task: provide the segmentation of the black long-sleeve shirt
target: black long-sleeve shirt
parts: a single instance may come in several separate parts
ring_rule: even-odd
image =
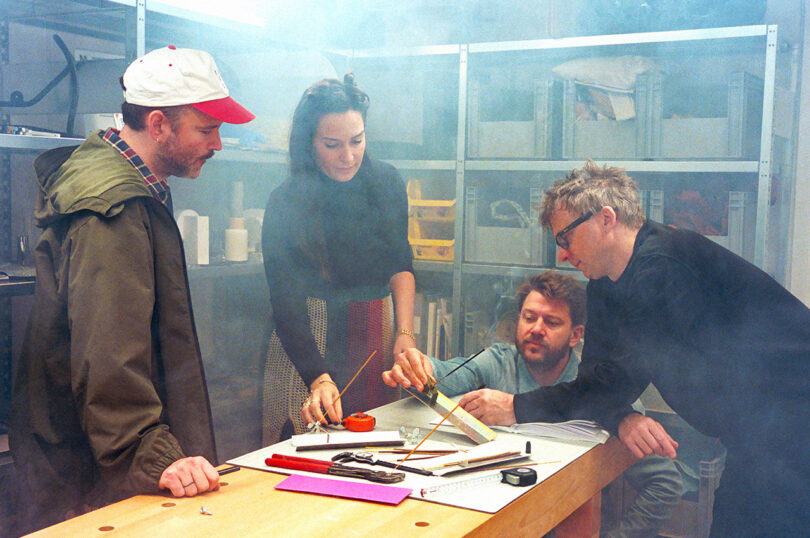
[[[763,271],[700,235],[647,221],[638,233],[631,259],[621,277],[615,282],[605,278],[587,284],[588,322],[578,379],[570,383],[515,396],[514,404],[517,421],[556,420],[577,416],[593,417],[616,434],[620,420],[631,411],[628,406],[652,381],[668,404],[690,424],[707,435],[719,437],[730,451],[740,449],[757,452],[756,446],[770,450],[789,449],[783,436],[806,429],[810,396],[810,310]]]
[[[306,302],[308,296],[320,297],[324,291],[366,286],[386,286],[394,274],[404,271],[413,272],[412,251],[407,238],[407,199],[404,183],[394,167],[366,157],[355,177],[346,182],[338,182],[320,173],[312,177],[291,177],[272,193],[265,212],[262,235],[264,261],[277,333],[286,352],[307,384],[326,371],[334,377],[330,361],[322,360],[311,331]]]

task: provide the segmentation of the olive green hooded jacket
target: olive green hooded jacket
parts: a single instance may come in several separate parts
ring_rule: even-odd
[[[102,140],[98,133],[89,137],[81,146],[51,150],[37,158],[34,165],[40,186],[35,215],[36,225],[44,229],[35,251],[37,275],[34,303],[25,336],[14,386],[10,444],[17,470],[32,490],[30,521],[37,527],[55,523],[70,515],[140,493],[158,493],[158,481],[165,468],[181,457],[202,455],[216,465],[211,415],[198,341],[193,319],[181,237],[171,212],[153,197],[136,169],[114,148]]]

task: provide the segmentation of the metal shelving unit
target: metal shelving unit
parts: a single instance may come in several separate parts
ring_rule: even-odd
[[[759,169],[759,161],[670,161],[640,160],[636,161],[610,160],[611,164],[625,169],[629,172],[654,172],[661,173],[665,172],[680,173],[716,173],[720,172],[739,173],[757,173]],[[488,171],[568,171],[576,161],[553,161],[523,160],[508,161],[500,160],[467,160],[465,164],[465,170]]]
[[[464,227],[464,192],[468,182],[467,173],[565,172],[580,161],[554,159],[470,159],[467,154],[467,123],[469,82],[479,60],[489,56],[508,62],[510,58],[531,58],[545,55],[586,54],[592,51],[617,50],[671,50],[676,53],[698,45],[731,51],[730,45],[742,43],[761,51],[764,61],[764,90],[759,160],[660,159],[610,160],[611,164],[625,168],[631,173],[668,174],[735,174],[750,175],[756,191],[756,228],[753,262],[764,268],[768,248],[771,190],[773,101],[777,48],[777,27],[768,25],[531,40],[354,50],[327,50],[338,65],[342,60],[348,68],[355,61],[398,61],[409,59],[421,62],[448,58],[458,71],[457,120],[455,154],[439,159],[386,159],[399,169],[445,173],[454,180],[456,197],[455,254],[453,262],[416,262],[419,271],[453,273],[453,312],[462,311],[462,278],[464,274],[513,275],[527,267],[470,263],[463,261]],[[26,0],[12,4],[10,15],[17,20],[28,19],[32,25],[39,19],[47,21],[48,27],[125,41],[129,54],[141,54],[147,46],[146,19],[155,33],[169,33],[174,22],[188,19],[195,23],[260,36],[259,29],[246,29],[235,23],[189,12],[152,2],[147,13],[145,0]],[[79,143],[80,139],[57,139],[0,135],[0,152],[39,151],[59,146]],[[218,155],[222,161],[261,164],[283,164],[287,158],[281,154],[227,148]],[[121,24],[122,19],[127,19],[128,36],[116,35],[108,29]],[[181,40],[189,36],[178,30]],[[270,42],[267,36],[261,36],[261,41]]]
[[[83,140],[79,138],[57,137],[49,137],[22,135],[0,134],[0,150],[23,151],[44,151],[58,147],[82,144]]]
[[[0,3],[0,63],[9,63],[9,23],[19,32],[18,25],[38,38],[42,32],[64,34],[67,41],[90,42],[96,47],[109,46],[124,54],[126,64],[149,50],[171,44],[183,47],[195,47],[202,37],[208,50],[224,55],[239,52],[274,43],[271,36],[256,27],[174,8],[156,1],[136,0],[14,0]],[[246,263],[224,263],[189,268],[189,277],[195,293],[200,293],[196,321],[201,332],[201,346],[218,360],[225,354],[242,367],[247,359],[260,354],[249,340],[220,351],[218,331],[224,330],[215,315],[213,298],[223,286],[222,278],[230,279],[227,287],[245,293],[246,281],[264,282],[263,265],[254,259]],[[11,159],[29,158],[52,148],[81,144],[83,139],[0,134],[0,262],[12,259]],[[3,412],[10,395],[11,371],[12,297],[32,294],[35,286],[33,280],[0,281],[0,401]],[[269,167],[278,168],[288,161],[284,153],[227,146],[217,154],[218,171],[248,168],[253,182],[256,174]],[[249,291],[256,305],[231,304],[228,316],[256,327],[256,334],[260,334],[260,324],[265,323],[262,312],[267,310],[261,285]],[[49,112],[40,112],[34,109],[4,109],[0,111],[13,114],[16,123],[18,114],[46,114],[59,112],[57,107],[51,107]],[[5,92],[16,89],[13,77],[5,77]],[[29,62],[28,58],[12,53],[12,62]],[[35,51],[31,62],[45,62]],[[236,398],[240,409],[249,404]],[[209,378],[209,389],[217,386]],[[0,468],[7,461],[0,457]],[[93,48],[103,53],[106,48]],[[15,40],[11,48],[21,42]]]
[[[456,168],[456,161],[450,160],[398,160],[384,159],[385,161],[398,169],[421,170],[441,170],[454,171]]]
[[[33,279],[28,279],[26,280],[0,281],[0,298],[33,294],[35,283]]]
[[[453,312],[462,313],[463,298],[462,279],[464,274],[512,277],[529,272],[533,267],[474,263],[464,262],[464,194],[467,183],[466,173],[496,172],[501,174],[512,172],[558,172],[562,175],[580,164],[581,160],[527,158],[523,159],[471,159],[467,153],[467,136],[468,90],[471,73],[475,75],[476,61],[488,55],[495,55],[502,64],[519,57],[524,61],[532,55],[583,53],[608,49],[618,51],[655,51],[663,55],[670,49],[674,55],[693,47],[706,47],[729,54],[738,52],[735,45],[742,41],[747,49],[763,56],[764,68],[763,77],[764,83],[758,160],[706,159],[596,159],[626,169],[629,173],[658,174],[736,174],[750,177],[756,193],[756,221],[753,262],[764,269],[769,236],[772,156],[772,132],[777,46],[777,27],[772,25],[751,26],[578,37],[407,48],[331,51],[346,60],[347,67],[351,68],[352,60],[416,58],[439,55],[457,55],[458,81],[458,110],[455,160],[424,161],[420,160],[388,160],[400,170],[442,170],[455,173],[456,213],[455,238],[455,256],[453,262],[419,262],[418,267],[423,270],[453,272]],[[456,315],[456,350],[463,349],[463,315]],[[496,179],[479,177],[479,181],[490,182]]]

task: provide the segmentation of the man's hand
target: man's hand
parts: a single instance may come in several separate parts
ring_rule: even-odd
[[[653,454],[669,457],[674,459],[677,454],[678,443],[667,433],[661,424],[654,420],[638,413],[631,413],[624,418],[619,425],[619,438],[630,451],[638,458]]]
[[[175,497],[191,497],[205,492],[219,490],[219,475],[215,468],[202,456],[183,458],[175,461],[164,470],[160,477],[159,484],[159,489],[169,489]]]
[[[509,426],[516,423],[513,401],[515,395],[491,389],[481,389],[465,394],[459,401],[461,407],[473,416],[488,425],[494,425]]]
[[[338,388],[328,373],[324,373],[313,381],[311,385],[311,393],[304,403],[300,412],[301,417],[305,424],[315,423],[316,422],[324,424],[328,423],[339,424],[342,422],[342,406],[341,401],[337,399],[340,394]]]
[[[413,385],[417,390],[422,391],[429,378],[433,376],[432,364],[428,358],[415,348],[408,348],[404,352],[395,356],[393,367],[389,370],[382,373],[382,377],[385,384],[392,387],[399,385],[405,388],[409,388]]]

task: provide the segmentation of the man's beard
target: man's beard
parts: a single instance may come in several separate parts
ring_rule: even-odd
[[[516,342],[516,346],[522,357],[529,363],[541,371],[548,371],[552,370],[558,366],[560,362],[568,356],[570,352],[570,348],[567,343],[558,348],[551,348],[540,343],[539,346],[547,351],[541,360],[528,360],[525,350],[531,343],[525,342]]]
[[[160,167],[166,176],[185,177],[196,177],[198,170],[195,170],[194,166],[200,158],[195,158],[191,155],[185,154],[179,149],[179,145],[173,136],[166,143],[159,146],[156,157]],[[203,158],[207,159],[212,158],[215,152],[212,151]],[[201,170],[202,164],[199,165]]]

